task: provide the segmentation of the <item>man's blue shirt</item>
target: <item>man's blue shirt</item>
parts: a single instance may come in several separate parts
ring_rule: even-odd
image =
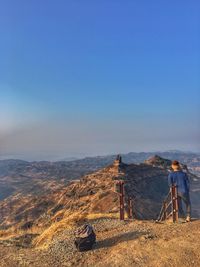
[[[173,185],[173,184],[177,186],[178,188],[178,192],[185,194],[189,193],[190,185],[189,179],[187,174],[184,172],[180,170],[181,171],[175,171],[170,173],[168,177],[168,182],[169,186]]]

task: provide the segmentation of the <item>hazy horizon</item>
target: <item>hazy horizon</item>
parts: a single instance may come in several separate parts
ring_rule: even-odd
[[[36,2],[23,0],[19,2],[8,0],[0,3],[0,28],[1,32],[0,53],[0,158],[14,155],[29,159],[52,159],[66,157],[75,157],[83,155],[99,155],[146,151],[155,151],[178,150],[200,152],[200,34],[200,1],[169,1],[165,3],[158,1],[91,1],[87,0],[83,2],[62,0],[58,3],[52,0]]]
[[[192,151],[174,150],[162,150],[164,151],[158,150],[153,150],[151,151],[128,151],[123,153],[119,151],[115,153],[110,153],[94,154],[96,153],[90,154],[86,154],[82,153],[70,155],[64,154],[58,154],[50,155],[40,154],[32,155],[34,154],[29,155],[19,154],[12,154],[14,155],[9,154],[2,156],[0,156],[0,160],[22,160],[31,162],[32,161],[49,161],[53,162],[60,161],[69,161],[83,159],[89,157],[99,157],[114,156],[119,154],[124,155],[126,155],[130,153],[134,153],[138,154],[143,153],[151,153],[155,155],[157,154],[166,153],[175,153],[196,154],[198,157],[200,154],[200,152],[196,151]]]

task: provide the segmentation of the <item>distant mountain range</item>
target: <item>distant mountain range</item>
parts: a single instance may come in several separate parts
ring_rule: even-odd
[[[34,194],[43,194],[49,188],[60,188],[65,185],[71,180],[78,179],[83,176],[96,171],[107,166],[113,162],[116,156],[117,155],[109,155],[107,156],[87,157],[82,159],[69,161],[63,161],[51,162],[47,161],[31,162],[13,159],[0,160],[0,200],[10,196],[11,195],[18,192],[25,193],[34,192]],[[187,165],[190,172],[200,176],[200,155],[191,152],[171,151],[165,152],[155,152],[159,156],[171,160],[175,159]],[[122,154],[123,161],[128,164],[134,163],[137,164],[142,163],[150,157],[154,156],[154,152],[144,152],[138,153],[133,152],[126,154]]]

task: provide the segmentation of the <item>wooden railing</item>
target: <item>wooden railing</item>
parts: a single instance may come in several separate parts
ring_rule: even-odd
[[[172,217],[173,221],[174,222],[178,222],[178,201],[177,186],[173,185],[170,188],[169,192],[165,199],[164,199],[160,213],[158,218],[157,221],[164,221]],[[115,184],[117,188],[115,191],[118,193],[119,197],[119,214],[120,220],[124,220],[125,218],[125,211],[126,209],[127,213],[129,219],[133,219],[133,204],[134,206],[133,199],[130,197],[125,195],[125,190],[124,186],[125,184],[124,180],[117,180]]]
[[[127,215],[129,219],[133,219],[133,199],[131,197],[127,197],[125,194],[125,190],[124,185],[125,184],[124,180],[117,180],[115,184],[115,186],[118,188],[115,191],[118,193],[119,197],[119,204],[120,210],[119,208],[120,214],[120,220],[124,220],[125,218],[125,205],[127,209]]]
[[[178,222],[178,199],[177,190],[177,186],[173,185],[170,188],[170,190],[167,196],[163,202],[161,210],[158,218],[157,221],[163,221],[168,219],[172,216],[173,222]]]

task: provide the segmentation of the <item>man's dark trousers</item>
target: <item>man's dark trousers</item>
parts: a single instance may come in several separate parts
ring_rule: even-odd
[[[186,206],[186,212],[187,216],[189,216],[190,218],[191,214],[191,204],[190,197],[189,193],[186,193],[178,192],[178,205],[179,213],[180,217],[184,217],[184,212],[182,206],[182,200],[185,204]]]

